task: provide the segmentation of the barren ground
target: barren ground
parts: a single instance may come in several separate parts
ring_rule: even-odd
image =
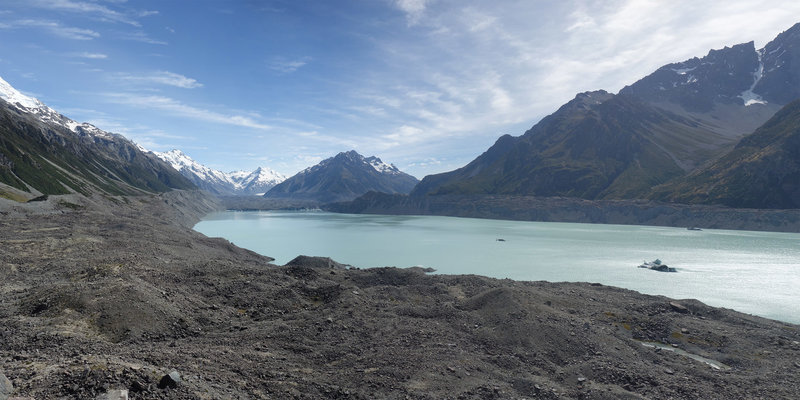
[[[710,307],[693,300],[675,300],[589,283],[518,282],[473,276],[430,275],[419,269],[382,268],[350,271],[327,259],[303,258],[288,266],[274,266],[268,258],[192,231],[190,225],[219,204],[195,193],[174,192],[167,195],[110,200],[61,196],[23,205],[0,199],[0,371],[14,385],[13,397],[91,399],[113,390],[126,389],[132,399],[382,398],[549,399],[800,399],[800,333],[797,326]],[[176,388],[157,388],[161,377],[176,369],[183,379]]]

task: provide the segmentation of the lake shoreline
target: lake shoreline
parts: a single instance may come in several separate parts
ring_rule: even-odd
[[[591,223],[635,225],[667,226],[671,227],[765,231],[800,233],[800,210],[754,209],[736,209],[722,206],[690,205],[671,203],[663,203],[641,200],[606,200],[596,201],[571,198],[493,195],[442,195],[417,197],[370,192],[350,202],[326,204],[321,206],[326,211],[357,214],[405,215],[434,215],[524,221]]]
[[[796,276],[800,268],[800,250],[796,234],[786,233],[708,229],[701,231],[670,227],[481,219],[461,217],[354,214],[333,213],[322,211],[273,210],[269,211],[224,211],[207,216],[192,229],[207,235],[223,237],[237,245],[274,258],[276,263],[283,264],[300,254],[331,257],[339,262],[362,268],[390,266],[407,267],[418,266],[435,268],[437,274],[459,275],[472,274],[498,279],[511,279],[519,281],[592,282],[635,290],[645,294],[695,298],[712,306],[725,307],[765,317],[795,323],[799,322],[800,306],[786,301],[800,290]],[[671,274],[635,268],[644,261],[660,258],[679,272]]]
[[[467,275],[430,275],[417,268],[344,269],[329,259],[299,258],[285,267],[223,239],[206,237],[189,228],[201,217],[221,204],[200,193],[178,192],[155,196],[85,199],[78,196],[53,196],[37,204],[0,203],[0,375],[13,385],[11,395],[35,398],[94,398],[114,390],[128,390],[132,398],[185,399],[238,398],[412,398],[536,398],[651,399],[694,398],[795,398],[799,396],[800,327],[706,305],[694,300],[679,300],[591,283],[520,282]],[[731,367],[722,371],[676,353],[641,346],[641,341],[661,343]],[[174,369],[182,378],[181,384],[159,388],[160,381]]]

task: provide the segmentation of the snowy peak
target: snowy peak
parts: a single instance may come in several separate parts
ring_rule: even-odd
[[[365,157],[354,151],[346,151],[338,154],[300,172],[271,189],[265,196],[271,198],[284,198],[316,201],[322,203],[351,200],[370,191],[376,191],[386,193],[400,193],[407,194],[418,182],[416,178],[400,171],[394,166],[383,162],[377,157]]]
[[[800,97],[800,23],[779,35],[760,50],[756,50],[753,41],[717,50],[711,50],[704,58],[693,58],[682,62],[665,65],[648,76],[621,90],[620,94],[633,95],[650,102],[664,102],[678,104],[688,111],[704,113],[712,110],[718,105],[739,105],[748,106],[768,104],[777,107],[782,106]]]
[[[36,115],[43,121],[65,127],[80,136],[84,136],[104,138],[108,139],[114,136],[114,134],[100,129],[93,125],[85,122],[79,123],[59,113],[35,98],[24,95],[0,77],[0,98],[13,105],[21,111]],[[145,150],[139,146],[141,150]]]
[[[365,157],[354,150],[351,150],[346,152],[342,152],[333,157],[326,159],[314,166],[304,169],[301,173],[311,172],[338,162],[341,163],[348,163],[354,165],[359,165],[368,166],[378,173],[383,174],[398,175],[403,174],[397,167],[392,164],[386,164],[379,158],[375,156]]]
[[[253,172],[241,171],[234,171],[227,174],[229,178],[233,181],[242,194],[262,194],[288,178],[286,176],[271,169],[264,167],[257,167]]]
[[[777,104],[784,105],[800,97],[800,24],[796,24],[791,28],[780,34],[759,51],[761,75],[754,85],[752,91],[768,102]]]
[[[224,195],[241,195],[262,194],[287,178],[285,176],[268,168],[260,167],[251,172],[245,171],[235,171],[227,173],[210,168],[194,160],[180,150],[175,149],[164,153],[153,152],[160,158],[169,164],[199,187],[212,193]]]
[[[173,189],[191,189],[196,188],[188,180],[131,141],[119,135],[108,133],[88,123],[79,123],[66,117],[34,98],[24,95],[0,77],[0,112],[8,123],[4,128],[0,145],[0,182],[32,195],[79,193],[86,195],[101,193],[115,195],[163,192]]]
[[[20,106],[30,110],[34,110],[42,108],[47,108],[43,103],[36,99],[23,94],[10,85],[10,84],[0,77],[0,97],[2,98],[11,104]]]
[[[754,86],[754,74],[760,67],[759,57],[752,41],[718,50],[712,50],[703,58],[694,58],[681,62],[665,65],[646,77],[622,89],[619,93],[625,95],[633,95],[652,102],[669,102],[681,105],[684,109],[695,112],[706,112],[712,110],[716,104],[742,104],[750,100],[756,100],[756,95],[751,91]]]

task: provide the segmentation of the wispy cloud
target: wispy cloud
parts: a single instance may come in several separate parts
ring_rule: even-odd
[[[151,37],[146,33],[142,31],[138,31],[134,32],[130,32],[119,35],[121,39],[139,42],[150,44],[159,45],[168,45],[168,42],[161,40],[155,39]]]
[[[136,19],[130,16],[125,13],[113,10],[103,5],[92,2],[84,2],[68,0],[29,0],[29,5],[40,8],[49,10],[62,11],[85,14],[91,16],[107,21],[122,23],[138,27],[142,25]],[[140,17],[145,17],[150,15],[157,14],[157,11],[140,11],[135,14]]]
[[[104,95],[111,102],[143,108],[159,110],[175,116],[186,117],[196,120],[261,130],[269,130],[273,128],[266,124],[258,122],[254,117],[232,114],[228,114],[192,106],[171,98],[163,96],[143,96],[138,94],[126,93],[108,93]]]
[[[80,52],[82,53],[73,53],[72,56],[74,57],[90,59],[107,59],[108,55],[100,53]]]
[[[394,0],[395,7],[405,13],[409,25],[413,25],[417,24],[425,11],[428,3],[431,1],[429,0]]]
[[[800,13],[800,3],[784,1],[774,7],[765,7],[754,2],[713,0],[705,2],[681,0],[666,9],[658,0],[619,0],[611,2],[580,1],[543,3],[526,1],[510,1],[499,7],[476,0],[452,2],[438,8],[423,0],[395,0],[393,6],[406,14],[410,35],[378,37],[374,42],[381,51],[382,64],[392,66],[361,76],[352,86],[347,109],[381,126],[381,137],[387,150],[410,145],[425,146],[448,137],[498,136],[502,133],[520,134],[543,116],[553,112],[577,93],[589,90],[604,89],[615,92],[667,63],[704,55],[708,50],[755,39],[758,47],[774,37],[780,28],[789,28]],[[508,132],[509,126],[520,130]]]
[[[311,61],[311,57],[303,57],[298,59],[290,60],[283,58],[278,58],[274,59],[268,63],[268,67],[273,70],[283,73],[292,73],[304,66]]]
[[[172,86],[182,88],[190,89],[202,87],[203,85],[196,80],[179,74],[167,71],[157,71],[151,74],[145,75],[117,74],[113,76],[113,79],[124,82],[128,82],[138,84],[156,84]]]
[[[12,29],[27,28],[42,29],[54,35],[69,39],[80,40],[90,40],[101,37],[99,33],[89,29],[80,28],[65,26],[58,22],[54,21],[35,19],[23,19],[10,22],[0,23],[0,29]]]

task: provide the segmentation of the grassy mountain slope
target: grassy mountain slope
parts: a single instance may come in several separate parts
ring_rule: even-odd
[[[617,96],[601,91],[580,94],[553,114],[545,118],[519,138],[503,137],[488,151],[466,166],[458,170],[425,178],[411,194],[500,194],[577,197],[587,199],[616,199],[635,198],[649,192],[650,188],[683,174],[689,169],[720,152],[721,142],[733,146],[733,142],[702,123],[647,104],[632,96]]]
[[[686,177],[658,187],[648,196],[653,199],[690,203],[722,204],[734,207],[753,208],[800,208],[800,99],[787,105],[755,132],[741,140],[733,150],[710,165],[695,172]]]
[[[190,189],[195,187],[169,166],[151,155],[144,153],[129,141],[117,135],[98,136],[80,132],[76,133],[64,127],[44,122],[32,114],[23,112],[0,99],[0,182],[24,192],[34,194],[64,194],[74,192],[85,194],[99,192],[114,195],[147,192],[163,192],[172,189]]]

